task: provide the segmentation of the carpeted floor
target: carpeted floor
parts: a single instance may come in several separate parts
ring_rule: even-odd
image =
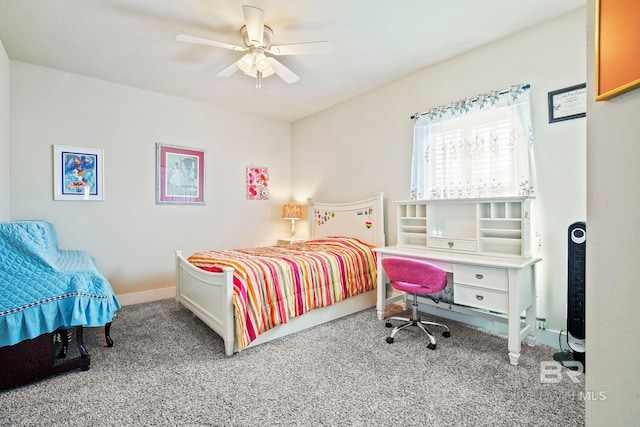
[[[4,426],[151,426],[291,426],[584,426],[584,376],[575,382],[565,373],[540,380],[541,363],[552,363],[555,350],[547,346],[524,347],[518,367],[508,363],[506,338],[486,334],[460,323],[445,320],[452,332],[451,338],[438,337],[438,349],[432,352],[426,348],[427,340],[416,328],[400,332],[391,346],[384,341],[389,331],[377,318],[373,308],[242,352],[231,357],[224,356],[222,340],[200,321],[172,299],[122,308],[113,323],[111,335],[115,342],[114,348],[104,347],[101,328],[85,331],[85,342],[91,354],[90,371],[68,373],[0,394],[0,424]]]

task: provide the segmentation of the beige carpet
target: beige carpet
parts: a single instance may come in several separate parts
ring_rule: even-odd
[[[512,366],[508,363],[506,338],[486,334],[460,323],[445,321],[451,329],[451,338],[438,337],[437,351],[428,350],[426,337],[415,328],[399,333],[393,345],[384,342],[389,330],[377,319],[373,308],[242,352],[231,357],[224,356],[222,340],[189,312],[173,300],[123,307],[114,320],[111,335],[116,343],[113,348],[101,347],[102,331],[94,328],[85,332],[85,341],[91,354],[91,370],[73,372],[0,394],[0,424],[7,426],[104,426],[176,425],[249,426],[559,426],[584,426],[584,377],[575,383],[564,373],[557,382],[540,381],[540,365],[553,360],[554,349],[544,346],[524,347],[519,366]]]

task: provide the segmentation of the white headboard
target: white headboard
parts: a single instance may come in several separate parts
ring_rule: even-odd
[[[309,239],[315,239],[330,236],[345,236],[354,237],[377,247],[385,247],[383,204],[383,193],[377,193],[375,197],[359,201],[343,203],[325,203],[308,199],[308,207]]]

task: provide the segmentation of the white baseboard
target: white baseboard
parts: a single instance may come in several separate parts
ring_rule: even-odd
[[[565,350],[567,349],[566,340],[566,334],[557,331],[545,329],[543,330],[538,329],[536,335],[536,343],[546,345],[559,350],[560,341],[563,345],[562,349]],[[559,338],[560,334],[563,337]]]
[[[506,337],[508,336],[508,327],[506,323],[502,321],[497,321],[475,316],[471,316],[466,314],[427,305],[419,304],[419,310],[424,312],[433,314],[441,317],[468,324],[485,332]],[[559,338],[560,332],[547,329],[536,329],[536,344],[546,345],[555,349],[559,349]],[[563,332],[561,340],[563,345],[563,349],[566,349],[566,337]]]
[[[156,301],[166,299],[175,298],[176,294],[176,290],[175,286],[165,288],[147,291],[132,293],[116,295],[121,306],[125,306]]]
[[[420,304],[420,310],[427,313],[432,313],[439,316],[471,325],[480,329],[486,332],[506,337],[508,332],[506,323],[487,319],[432,307]],[[151,302],[176,297],[176,288],[174,286],[165,288],[141,292],[117,295],[118,300],[122,306]],[[536,343],[546,345],[553,348],[559,349],[560,340],[566,350],[566,333],[545,329],[538,329],[536,332]]]

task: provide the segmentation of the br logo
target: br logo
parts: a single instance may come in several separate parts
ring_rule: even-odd
[[[575,383],[579,383],[580,381],[579,376],[583,374],[584,370],[584,367],[582,363],[578,361],[564,361],[562,364],[555,361],[544,361],[540,363],[540,383],[561,383],[563,376],[563,365],[568,368],[564,373],[569,379]]]

